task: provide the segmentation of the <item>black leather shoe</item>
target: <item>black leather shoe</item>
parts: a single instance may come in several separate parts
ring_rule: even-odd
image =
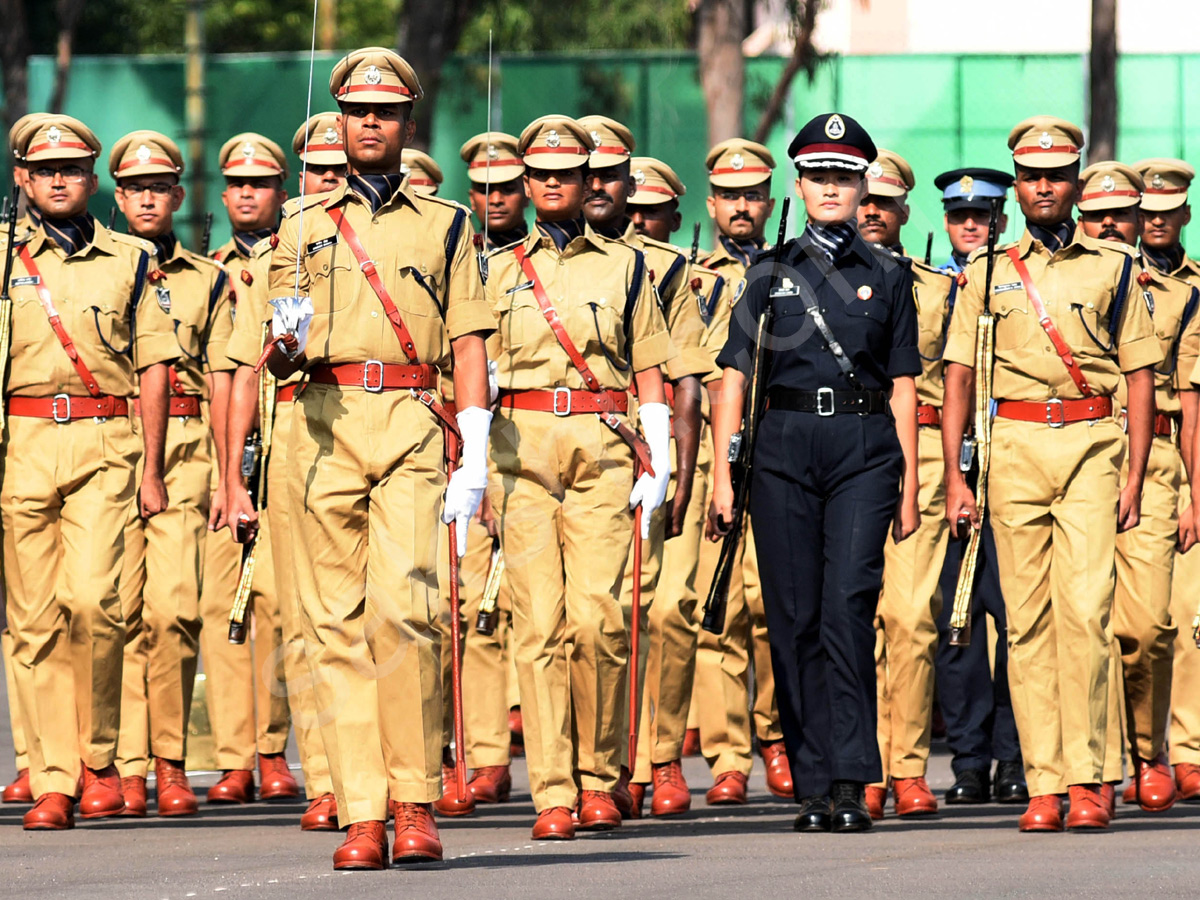
[[[845,781],[833,781],[832,796],[833,807],[831,827],[831,832],[864,832],[872,829],[872,821],[866,808],[864,787],[861,783]]]
[[[1022,761],[1016,761],[1001,761],[997,763],[994,781],[994,794],[996,802],[1004,804],[1026,804],[1030,801]]]
[[[945,792],[945,803],[950,804],[980,804],[987,803],[990,799],[989,772],[985,769],[967,769],[957,774],[955,784]]]
[[[800,803],[800,810],[794,823],[794,829],[798,832],[829,832],[831,828],[831,802],[828,796],[805,797]]]

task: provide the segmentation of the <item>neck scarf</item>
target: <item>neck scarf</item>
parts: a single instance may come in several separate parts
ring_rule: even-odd
[[[528,228],[523,221],[514,228],[506,231],[489,231],[487,236],[489,245],[488,249],[497,249],[524,240],[528,235]]]
[[[252,249],[260,240],[271,237],[275,229],[265,228],[249,231],[235,231],[233,235],[236,252],[244,258],[249,258]]]
[[[739,240],[725,235],[720,235],[719,241],[729,255],[745,266],[750,266],[754,253],[766,246],[763,238],[752,238]]]
[[[536,222],[536,226],[539,232],[553,241],[557,249],[561,252],[573,238],[583,235],[585,231],[585,219],[581,216],[577,219],[554,222]]]
[[[1141,248],[1143,253],[1153,266],[1161,272],[1170,274],[1176,271],[1182,266],[1185,254],[1184,248],[1180,244],[1161,250],[1154,250],[1142,244]]]
[[[152,239],[157,251],[157,259],[160,263],[169,260],[174,256],[177,240],[173,230]]]
[[[593,231],[606,238],[613,240],[621,240],[624,236],[631,221],[630,217],[623,216],[614,223],[597,227],[593,224]]]
[[[1041,242],[1046,249],[1052,253],[1062,249],[1070,242],[1074,232],[1074,222],[1069,218],[1063,222],[1057,224],[1048,229],[1043,227],[1027,223],[1027,227],[1032,237]]]
[[[830,262],[834,262],[842,256],[848,248],[857,234],[857,230],[855,226],[849,223],[838,223],[827,226],[818,226],[810,221],[806,226],[804,234],[813,245],[820,249]]]
[[[352,174],[347,176],[347,185],[351,190],[368,203],[373,213],[377,213],[398,191],[404,179],[404,175],[400,173],[390,173],[386,174]]]
[[[94,238],[96,229],[93,217],[87,213],[63,219],[53,219],[43,216],[40,222],[48,238],[53,241],[69,256],[73,255],[88,246]]]

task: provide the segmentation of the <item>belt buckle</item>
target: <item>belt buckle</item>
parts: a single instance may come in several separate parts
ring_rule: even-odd
[[[552,411],[556,416],[565,417],[571,414],[572,401],[570,388],[559,387],[554,389],[553,394],[553,406]],[[560,406],[559,399],[560,395],[565,397],[565,406]]]
[[[1052,428],[1061,428],[1066,424],[1065,417],[1065,408],[1062,400],[1056,398],[1046,402],[1046,420],[1048,425]],[[1051,411],[1056,408],[1058,411],[1058,417],[1056,421]]]
[[[370,392],[379,393],[383,391],[384,375],[384,364],[379,360],[372,359],[366,361],[363,365],[363,372],[362,385],[365,390]],[[377,372],[377,383],[372,384],[371,377],[372,370]]]
[[[58,424],[63,424],[71,422],[70,395],[63,393],[52,396],[52,417],[54,422]],[[64,404],[65,411],[60,417],[59,410],[59,405],[60,401]]]
[[[826,417],[834,415],[835,411],[834,398],[834,392],[832,388],[826,387],[821,387],[816,392],[816,413],[820,416]]]

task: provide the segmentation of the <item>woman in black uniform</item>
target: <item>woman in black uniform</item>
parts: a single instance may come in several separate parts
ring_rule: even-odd
[[[864,785],[883,778],[877,742],[873,620],[882,582],[885,540],[889,526],[898,542],[918,528],[917,433],[915,375],[922,371],[917,349],[917,318],[911,273],[890,251],[865,243],[856,230],[856,210],[866,190],[865,171],[877,151],[867,132],[849,116],[826,114],[812,119],[790,144],[789,153],[798,168],[797,192],[805,204],[809,223],[800,237],[767,254],[748,271],[743,298],[734,309],[728,340],[717,362],[724,370],[719,397],[713,408],[714,442],[718,448],[709,534],[715,540],[732,520],[733,492],[724,448],[742,420],[759,316],[769,303],[773,310],[765,383],[768,401],[756,442],[750,512],[758,553],[781,722],[800,810],[796,830],[867,831],[872,825],[864,803]]]

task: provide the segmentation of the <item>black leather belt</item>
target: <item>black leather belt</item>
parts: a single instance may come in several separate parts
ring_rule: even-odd
[[[886,392],[876,391],[834,390],[830,388],[823,388],[813,391],[776,387],[769,390],[767,409],[772,408],[804,412],[813,412],[823,416],[848,413],[867,414],[884,413],[889,407]]]

